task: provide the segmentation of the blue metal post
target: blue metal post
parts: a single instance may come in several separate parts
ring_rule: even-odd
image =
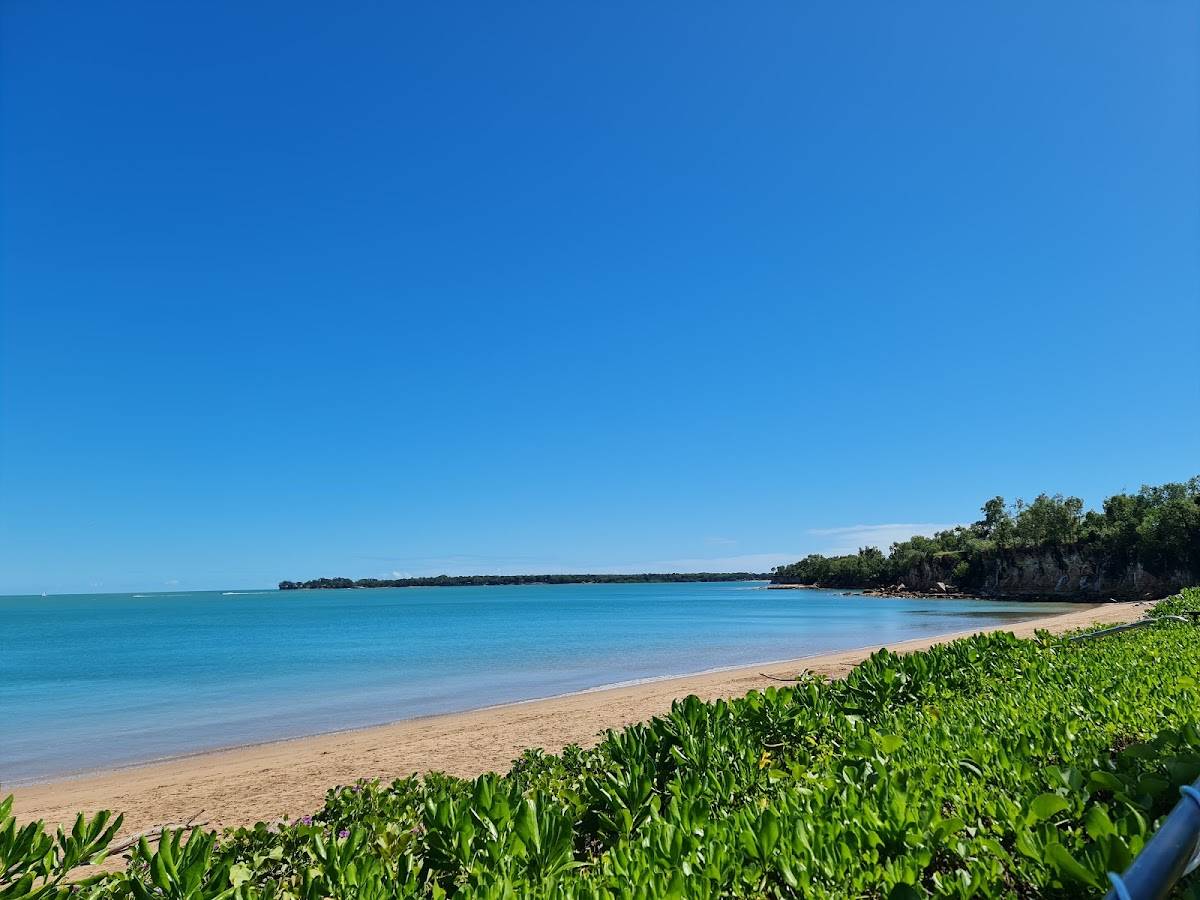
[[[1163,821],[1159,828],[1125,872],[1120,875],[1113,873],[1107,874],[1113,888],[1106,896],[1106,900],[1163,900],[1178,881],[1200,864],[1200,779],[1193,784],[1181,788],[1182,798]]]

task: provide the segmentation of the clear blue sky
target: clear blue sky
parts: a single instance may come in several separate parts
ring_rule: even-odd
[[[973,518],[985,497],[1062,490],[1093,503],[1112,491],[1200,474],[1200,7],[1190,2],[751,4],[64,3],[11,0],[3,4],[0,592],[243,587],[314,576],[544,571],[762,568],[803,555]]]

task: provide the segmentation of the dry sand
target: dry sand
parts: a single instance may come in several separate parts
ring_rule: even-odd
[[[594,744],[603,731],[641,721],[668,710],[673,700],[693,693],[705,699],[739,696],[774,683],[760,673],[789,678],[803,669],[833,677],[843,676],[875,647],[712,673],[688,676],[460,713],[405,721],[370,728],[225,750],[98,774],[13,789],[17,820],[43,819],[49,824],[73,821],[76,811],[117,810],[125,812],[124,835],[144,831],[165,824],[197,819],[217,829],[309,813],[320,807],[326,788],[364,778],[391,779],[434,769],[469,777],[491,770],[506,771],[509,763],[527,746],[557,751],[569,743]],[[1058,633],[1096,623],[1118,623],[1140,618],[1149,603],[1112,603],[983,630],[1008,630],[1025,637],[1041,627]],[[893,644],[889,649],[900,652],[920,649],[970,632]]]

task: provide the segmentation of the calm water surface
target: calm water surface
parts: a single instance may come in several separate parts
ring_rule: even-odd
[[[0,784],[25,782],[221,747],[291,737],[557,694],[623,682],[809,655],[1015,621],[1067,608],[1065,604],[868,598],[831,591],[768,591],[753,583],[714,583],[381,589],[332,591],[258,591],[0,598]]]

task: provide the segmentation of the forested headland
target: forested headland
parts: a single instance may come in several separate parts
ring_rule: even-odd
[[[855,554],[836,556],[809,555],[799,562],[774,569],[770,575],[776,584],[928,591],[954,591],[997,596],[1048,596],[1137,598],[1164,596],[1200,579],[1200,476],[1183,482],[1143,487],[1135,493],[1119,493],[1106,499],[1099,510],[1085,509],[1080,498],[1041,494],[1031,502],[994,497],[983,504],[979,521],[892,544],[887,553],[876,547],[863,547]]]
[[[494,586],[517,585],[658,583],[693,582],[768,581],[772,576],[762,573],[735,572],[731,573],[652,573],[630,574],[562,574],[439,576],[389,579],[366,578],[355,580],[348,578],[320,578],[301,582],[281,581],[278,586],[280,590],[452,586]]]
[[[948,593],[957,592],[1000,597],[1133,598],[1162,597],[1200,580],[1200,475],[1187,481],[1143,487],[1135,493],[1118,493],[1104,500],[1099,510],[1087,509],[1078,497],[1042,494],[1028,502],[996,496],[982,504],[979,521],[892,544],[887,551],[869,545],[852,554],[833,556],[814,554],[766,573],[742,572],[606,574],[450,575],[390,579],[341,577],[279,582],[279,590],[400,587],[717,582],[769,580],[776,584]]]

